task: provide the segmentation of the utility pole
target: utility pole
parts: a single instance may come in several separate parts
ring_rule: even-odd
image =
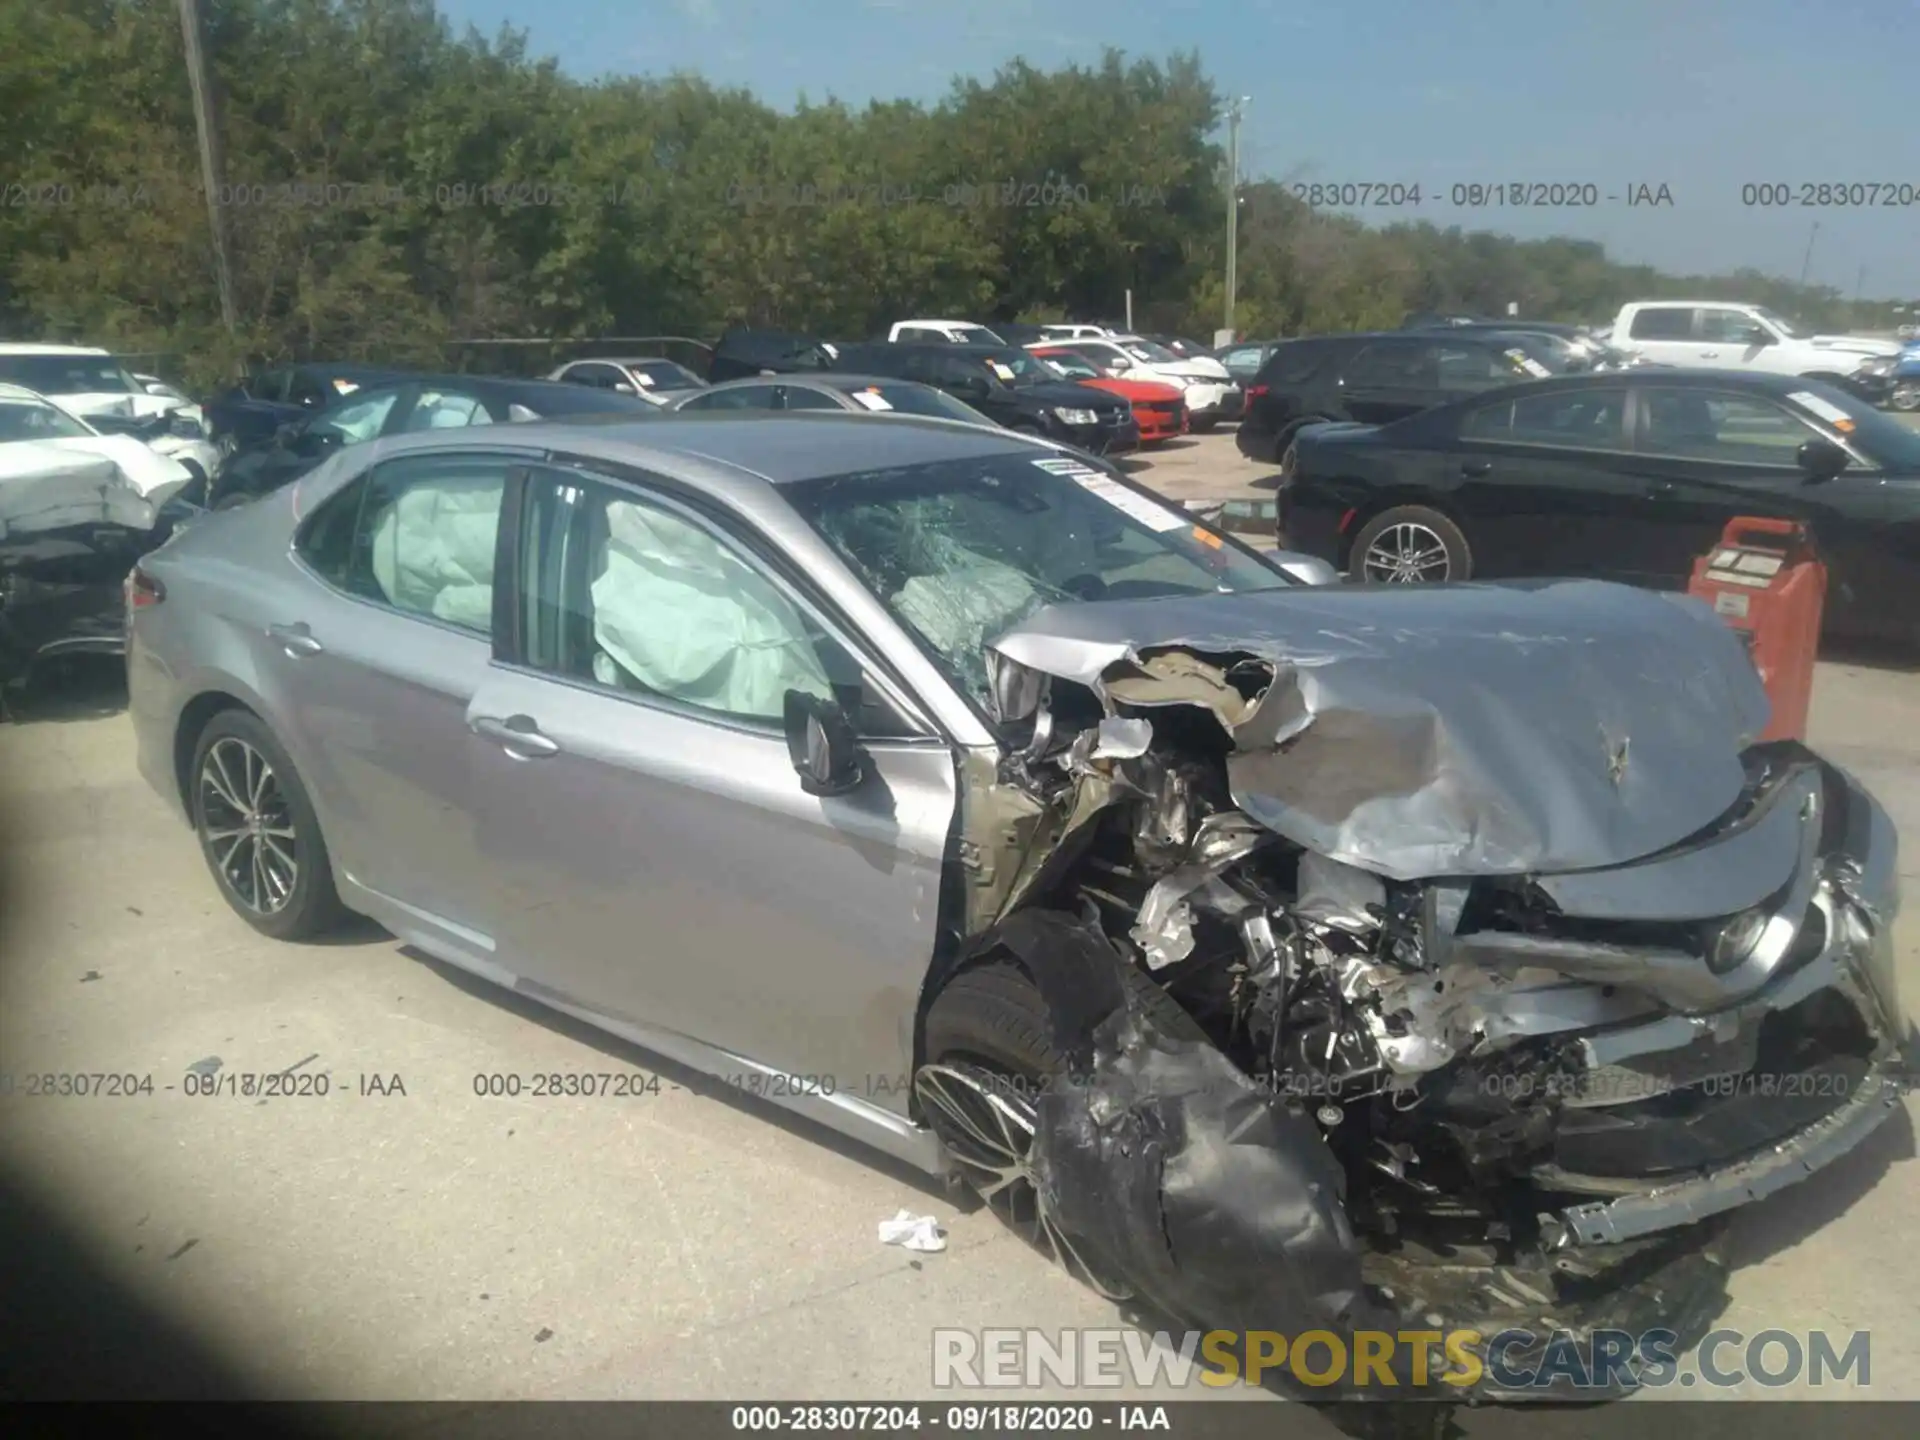
[[[1223,329],[1226,333],[1223,343],[1231,343],[1233,338],[1235,302],[1237,285],[1237,237],[1239,201],[1239,127],[1243,108],[1250,98],[1243,96],[1234,101],[1228,111],[1227,235]]]
[[[216,279],[223,323],[230,338],[237,333],[237,318],[225,208],[219,200],[224,174],[224,148],[212,75],[207,62],[206,30],[200,0],[179,0],[187,67],[196,113],[203,188],[206,192]]]
[[[1819,221],[1812,222],[1809,239],[1803,260],[1803,265],[1799,282],[1801,287],[1805,288],[1810,270],[1811,257],[1819,228]]]

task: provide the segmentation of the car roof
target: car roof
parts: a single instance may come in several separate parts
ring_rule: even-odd
[[[1540,394],[1598,388],[1648,387],[1669,390],[1720,390],[1733,389],[1784,397],[1820,384],[1802,377],[1730,368],[1637,367],[1627,370],[1601,372],[1580,372],[1527,381],[1465,397],[1461,403],[1519,394]]]
[[[807,372],[763,376],[743,377],[706,387],[715,390],[777,385],[794,386],[813,386],[834,389],[868,386],[935,388],[899,377],[847,372]]]
[[[711,417],[687,412],[660,419],[520,422],[510,427],[480,427],[395,437],[375,442],[380,458],[414,449],[537,447],[684,477],[715,466],[778,486],[845,474],[1026,453],[1052,456],[1062,453],[1057,447],[1000,429],[908,416],[877,426],[865,415],[836,410],[768,417],[751,415]]]
[[[54,344],[0,342],[0,355],[74,355],[105,356],[112,353],[104,348],[97,347]]]

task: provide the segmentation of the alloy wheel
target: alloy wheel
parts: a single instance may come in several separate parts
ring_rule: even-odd
[[[1369,544],[1362,561],[1363,576],[1367,581],[1390,583],[1432,583],[1448,580],[1451,570],[1451,563],[1445,542],[1435,531],[1421,523],[1402,521],[1383,529]]]
[[[1903,412],[1912,412],[1920,409],[1920,381],[1908,381],[1895,385],[1889,398],[1889,403],[1893,409]]]
[[[291,902],[300,877],[293,816],[273,767],[261,752],[235,736],[223,736],[208,749],[198,777],[201,836],[225,885],[245,909],[262,916],[277,914]]]
[[[915,1093],[925,1117],[968,1183],[1012,1231],[1101,1296],[1114,1302],[1131,1299],[1131,1291],[1097,1273],[1050,1215],[1029,1163],[1038,1121],[1032,1101],[987,1070],[967,1064],[936,1063],[922,1066],[915,1076]]]

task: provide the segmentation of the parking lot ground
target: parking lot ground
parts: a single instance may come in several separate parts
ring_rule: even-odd
[[[0,1170],[9,1218],[42,1233],[0,1235],[9,1291],[0,1297],[0,1355],[68,1394],[203,1394],[216,1361],[258,1391],[284,1398],[1127,1399],[1137,1391],[934,1392],[931,1335],[935,1328],[1110,1326],[1122,1315],[939,1189],[803,1122],[711,1087],[637,1050],[427,961],[371,927],[324,946],[282,946],[256,936],[220,902],[190,835],[138,778],[110,666],[43,693],[0,736],[0,1069],[15,1080],[0,1100]],[[1849,1158],[1739,1217],[1730,1328],[1873,1332],[1870,1397],[1920,1398],[1920,1248],[1907,1239],[1920,1204],[1910,1116],[1900,1117]],[[1920,836],[1920,672],[1879,662],[1821,665],[1811,739],[1877,789],[1907,836]],[[628,1072],[658,1073],[660,1090],[622,1099],[483,1098],[476,1076]],[[188,1070],[217,1058],[221,1076],[293,1072],[328,1077],[328,1094],[267,1099],[186,1094]],[[1239,483],[1230,435],[1205,438],[1139,473],[1171,490]],[[151,1095],[28,1098],[24,1076],[63,1073],[151,1076]],[[945,1253],[919,1256],[877,1244],[875,1226],[901,1208],[938,1217],[950,1235]],[[1920,931],[1911,912],[1897,934],[1907,995],[1920,994]],[[1920,848],[1909,842],[1901,867],[1913,888]]]

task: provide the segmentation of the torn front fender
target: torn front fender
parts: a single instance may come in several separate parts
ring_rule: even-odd
[[[1746,778],[1741,755],[1767,722],[1766,692],[1736,637],[1699,602],[1600,582],[1555,581],[1500,585],[1308,589],[1048,606],[991,645],[1004,662],[1091,687],[1112,707],[1190,704],[1212,712],[1234,743],[1226,763],[1233,800],[1249,816],[1308,850],[1396,879],[1587,870],[1623,864],[1669,847],[1710,826],[1738,800]]]

